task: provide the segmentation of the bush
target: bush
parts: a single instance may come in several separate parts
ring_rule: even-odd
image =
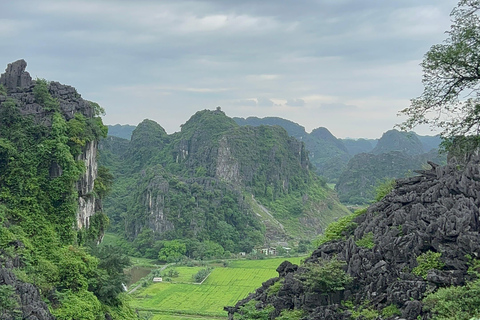
[[[392,304],[388,305],[390,306],[385,307],[382,311],[382,316],[386,318],[392,317],[396,315],[400,316],[401,314],[401,312],[396,305]]]
[[[355,242],[355,243],[357,246],[366,248],[371,249],[375,246],[373,232],[369,232],[369,233],[364,234],[362,238],[356,241]]]
[[[396,184],[396,180],[394,179],[385,179],[375,188],[375,192],[376,196],[375,197],[375,201],[377,202],[381,200],[393,190]]]
[[[304,283],[308,290],[314,292],[319,292],[325,294],[331,293],[345,289],[345,286],[352,282],[353,278],[344,271],[343,267],[346,263],[335,258],[328,260],[319,260],[318,264],[316,263],[308,263],[304,265],[305,271],[296,275],[297,279]]]
[[[435,269],[441,270],[445,265],[440,259],[442,253],[438,252],[427,251],[416,258],[418,266],[413,269],[412,273],[418,276],[420,276],[426,279],[427,275],[430,270]]]
[[[212,268],[207,267],[207,268],[199,270],[196,274],[192,276],[194,282],[196,283],[200,283],[209,275],[212,270]]]
[[[305,316],[305,312],[302,310],[283,310],[280,315],[280,316],[275,319],[280,320],[299,320],[301,319]]]
[[[353,214],[340,218],[339,220],[328,225],[323,235],[322,235],[313,242],[314,246],[317,247],[324,243],[334,240],[341,239],[353,234],[353,232],[357,225],[353,220],[355,218],[365,213],[366,213],[367,208],[356,210]]]
[[[423,300],[424,306],[426,311],[430,311],[433,315],[433,319],[442,320],[452,319],[453,320],[466,320],[480,316],[480,280],[475,280],[477,281],[467,283],[465,286],[454,286],[445,288],[441,288],[434,293],[430,294]]]
[[[254,319],[265,320],[269,320],[270,318],[270,313],[274,310],[273,306],[269,305],[265,308],[261,309],[257,309],[256,304],[259,302],[255,300],[251,300],[239,309],[239,312],[234,315],[234,320],[249,320]]]
[[[271,296],[277,294],[280,290],[282,286],[284,281],[283,282],[283,279],[276,282],[268,288],[267,292],[267,296]]]

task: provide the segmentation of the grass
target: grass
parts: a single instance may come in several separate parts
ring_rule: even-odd
[[[226,318],[227,314],[223,309],[224,306],[232,306],[259,287],[265,281],[278,275],[275,270],[282,261],[287,260],[298,264],[302,258],[296,257],[292,258],[279,258],[259,260],[239,260],[231,261],[228,267],[216,267],[202,285],[184,282],[184,280],[192,281],[190,276],[198,271],[199,267],[174,267],[179,273],[179,278],[172,278],[172,282],[153,283],[149,286],[135,293],[132,306],[142,311],[148,311],[154,314],[153,320],[184,320]]]

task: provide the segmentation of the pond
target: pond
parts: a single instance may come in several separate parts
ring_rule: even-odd
[[[142,278],[148,275],[154,268],[148,267],[141,267],[135,266],[137,267],[133,267],[126,272],[126,273],[129,277],[129,282],[128,280],[127,286],[129,286],[134,283],[138,281]]]

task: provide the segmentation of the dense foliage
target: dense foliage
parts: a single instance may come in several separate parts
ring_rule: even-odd
[[[105,316],[106,308],[117,308],[121,305],[119,296],[125,263],[117,263],[104,254],[93,256],[80,244],[87,240],[83,235],[89,232],[91,239],[97,239],[101,230],[95,229],[85,231],[76,229],[77,221],[78,194],[75,185],[85,170],[84,162],[76,160],[86,143],[106,136],[106,130],[99,117],[90,118],[79,112],[69,121],[62,112],[61,103],[48,92],[50,84],[44,80],[37,80],[33,92],[34,101],[42,106],[46,117],[38,121],[32,116],[21,114],[22,102],[8,98],[0,106],[0,264],[16,259],[21,262],[14,272],[21,281],[33,283],[38,288],[43,299],[49,303],[52,313],[59,319],[97,319]],[[2,287],[1,296],[2,309],[16,309],[17,297],[9,297],[8,287]],[[108,182],[104,181],[103,188],[97,189],[100,196],[108,190]],[[99,213],[92,218],[102,225],[103,215]]]

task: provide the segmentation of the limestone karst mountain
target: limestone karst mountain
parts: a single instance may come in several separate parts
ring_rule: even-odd
[[[197,246],[206,241],[217,243],[226,251],[234,252],[243,251],[250,252],[254,246],[266,244],[276,245],[296,239],[316,237],[332,220],[349,213],[338,201],[335,194],[313,173],[304,145],[288,135],[284,129],[278,126],[239,126],[220,109],[199,111],[184,124],[180,132],[167,135],[161,126],[150,120],[143,121],[134,131],[130,142],[108,138],[102,146],[102,161],[111,167],[120,187],[105,203],[105,209],[118,232],[134,242],[142,233],[151,232],[150,242],[169,239],[189,239]],[[126,148],[116,148],[115,141],[123,143]],[[113,158],[117,159],[115,163],[108,164]],[[193,248],[190,256],[196,256]]]
[[[124,277],[121,265],[111,264],[106,268],[101,259],[88,254],[83,246],[88,242],[95,243],[102,238],[107,219],[101,210],[101,201],[106,181],[97,166],[96,157],[98,140],[106,136],[107,130],[99,116],[102,110],[97,104],[83,99],[73,87],[40,79],[33,80],[25,69],[27,64],[23,59],[8,65],[5,73],[0,76],[0,281],[1,297],[0,318],[8,320],[22,319],[43,320],[53,320],[57,316],[63,319],[96,319],[108,317],[118,308],[124,307],[117,295],[122,292],[121,282]],[[126,306],[122,311],[124,315],[117,319],[135,319],[136,315]]]
[[[444,167],[431,164],[431,169],[418,171],[419,175],[397,180],[396,186],[391,193],[365,210],[335,226],[325,240],[300,267],[286,262],[278,267],[279,276],[266,282],[252,294],[233,307],[226,308],[231,316],[252,317],[264,313],[270,317],[294,315],[299,319],[349,319],[353,318],[384,319],[429,319],[436,313],[441,314],[440,319],[454,318],[446,315],[447,309],[439,301],[463,312],[458,319],[468,319],[475,315],[475,303],[468,298],[478,287],[478,279],[473,271],[478,271],[478,258],[480,254],[480,159],[477,155],[466,164],[453,162]],[[464,292],[465,296],[452,294],[453,290]],[[443,290],[441,295],[433,295],[437,290]]]
[[[390,130],[383,134],[373,150],[368,153],[359,153],[352,157],[341,174],[335,188],[339,195],[340,200],[345,203],[367,203],[375,198],[375,189],[384,182],[389,179],[405,177],[412,174],[412,171],[427,165],[427,161],[431,161],[442,164],[446,163],[446,155],[430,147],[435,146],[435,142],[439,143],[439,138],[431,137],[420,137],[414,133],[400,132],[396,130]],[[421,138],[428,144],[424,145],[420,139]]]

